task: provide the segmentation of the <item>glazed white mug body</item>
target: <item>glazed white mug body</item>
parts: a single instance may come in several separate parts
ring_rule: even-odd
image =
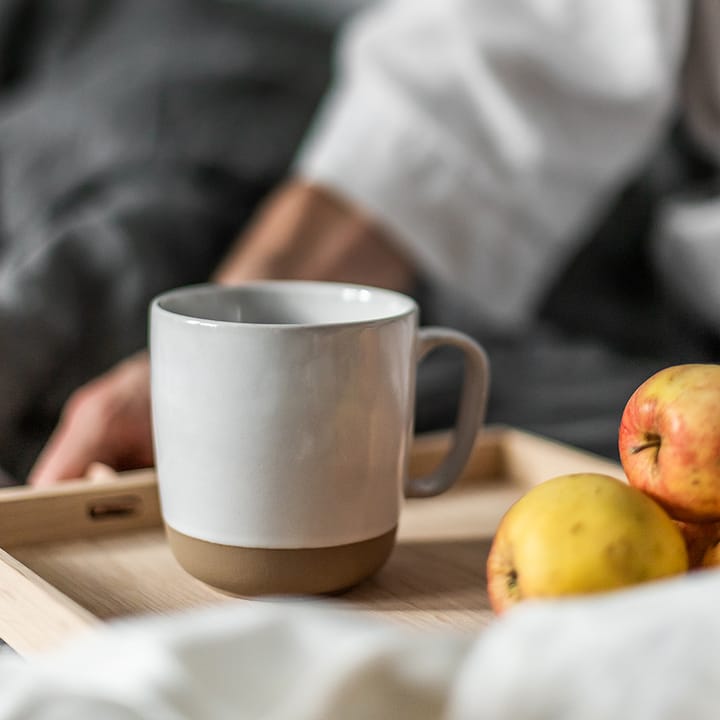
[[[327,592],[354,584],[382,564],[392,548],[403,495],[434,495],[450,486],[464,465],[483,415],[489,383],[486,356],[476,343],[460,333],[436,328],[418,329],[418,308],[410,297],[377,288],[318,282],[266,281],[231,287],[207,285],[177,289],[157,297],[151,305],[151,338],[153,430],[162,513],[176,557],[191,573],[211,584],[236,593]],[[466,378],[454,447],[439,470],[427,478],[408,480],[408,461],[413,429],[416,364],[423,353],[442,343],[457,345],[467,354]],[[357,566],[354,573],[337,566],[344,564]],[[316,569],[313,582],[300,581]],[[371,546],[373,558],[364,557]]]

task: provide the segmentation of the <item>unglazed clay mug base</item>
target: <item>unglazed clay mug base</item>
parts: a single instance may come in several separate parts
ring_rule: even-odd
[[[332,593],[350,588],[379,570],[392,553],[403,496],[433,496],[448,489],[460,473],[470,453],[484,414],[489,380],[488,362],[482,349],[467,336],[444,328],[419,328],[416,302],[402,294],[370,287],[318,282],[264,281],[232,287],[194,286],[165,293],[152,302],[150,343],[152,378],[153,434],[162,513],[171,550],[182,567],[197,579],[226,592],[239,595]],[[407,473],[413,428],[416,364],[428,352],[441,345],[458,346],[466,356],[466,372],[453,444],[439,468],[429,476],[409,479]]]
[[[179,564],[190,574],[209,585],[233,595],[245,596],[291,594],[296,595],[333,593],[348,589],[372,575],[383,566],[391,553],[395,542],[396,528],[378,537],[350,544],[317,548],[282,549],[237,547],[208,542],[182,534],[166,525],[166,533],[170,547]]]

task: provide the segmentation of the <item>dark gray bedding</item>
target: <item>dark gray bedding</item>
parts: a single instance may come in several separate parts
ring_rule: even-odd
[[[165,288],[205,280],[260,198],[283,176],[326,81],[331,32],[321,26],[218,0],[1,0],[0,5],[0,467],[22,479],[72,389],[145,344],[148,299]]]

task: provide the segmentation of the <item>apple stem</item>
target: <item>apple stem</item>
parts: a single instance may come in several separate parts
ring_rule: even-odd
[[[648,438],[646,442],[638,446],[634,446],[631,450],[632,454],[636,454],[650,448],[659,448],[661,445],[661,440],[659,436],[654,436]]]

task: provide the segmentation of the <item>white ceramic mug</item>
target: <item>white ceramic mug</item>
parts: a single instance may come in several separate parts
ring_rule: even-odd
[[[463,468],[484,415],[489,381],[488,361],[481,347],[466,335],[445,328],[418,328],[418,305],[405,295],[377,288],[320,282],[264,281],[233,287],[206,285],[176,289],[152,301],[150,337],[154,441],[163,518],[175,557],[190,573],[212,585],[237,594],[331,592],[351,586],[380,568],[392,550],[403,495],[430,496],[448,489]],[[453,447],[436,473],[409,481],[408,462],[413,429],[416,365],[422,356],[439,345],[457,345],[466,355],[466,371]]]

